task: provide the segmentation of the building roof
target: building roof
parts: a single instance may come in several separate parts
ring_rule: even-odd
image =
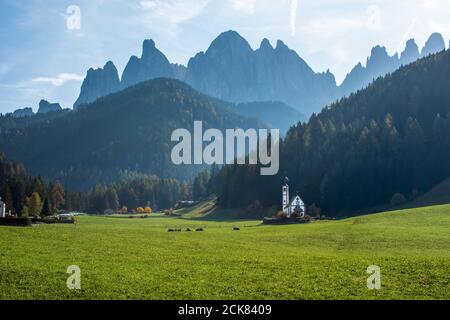
[[[291,201],[294,201],[297,197],[301,199],[300,200],[304,201],[303,200],[299,195],[297,195],[293,197],[292,196]]]

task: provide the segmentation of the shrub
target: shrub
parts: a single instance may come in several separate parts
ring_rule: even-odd
[[[306,216],[308,215],[305,216],[301,218],[297,218],[296,221],[299,223],[310,223],[311,221],[311,220],[310,216]]]
[[[247,213],[252,214],[260,214],[264,209],[261,204],[257,199],[253,204],[249,205],[246,209]]]
[[[164,213],[166,216],[170,216],[173,215],[173,209],[166,209],[165,211],[164,209]]]
[[[404,195],[400,194],[401,193],[397,193],[392,196],[391,203],[392,206],[398,206],[403,204],[406,203],[407,200]]]
[[[287,218],[287,214],[284,212],[280,210],[281,211],[277,211],[275,215],[275,217],[280,218]]]

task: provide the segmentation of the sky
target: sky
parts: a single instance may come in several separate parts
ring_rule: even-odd
[[[206,50],[214,38],[224,31],[235,30],[248,40],[251,46],[256,49],[263,38],[268,38],[274,45],[279,38],[297,52],[316,72],[331,71],[339,84],[351,69],[360,61],[364,64],[371,48],[377,45],[384,45],[390,54],[403,50],[407,40],[414,37],[421,48],[432,32],[441,32],[448,43],[450,36],[450,2],[446,0],[276,0],[52,0],[0,0],[0,113],[10,112],[18,108],[31,107],[36,111],[40,99],[58,102],[64,107],[71,107],[78,96],[82,81],[89,67],[101,67],[109,60],[113,61],[121,74],[130,56],[141,54],[142,41],[149,38],[155,40],[157,47],[174,63],[187,64],[188,60],[198,52]]]

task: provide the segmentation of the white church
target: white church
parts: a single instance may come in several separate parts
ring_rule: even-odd
[[[287,177],[284,179],[284,183],[282,187],[282,205],[283,211],[287,216],[287,218],[291,218],[294,214],[301,218],[305,217],[306,213],[306,210],[305,205],[303,201],[299,195],[296,195],[294,198],[290,199],[289,186],[289,180]]]
[[[6,216],[6,205],[2,200],[0,196],[0,218],[5,218]]]

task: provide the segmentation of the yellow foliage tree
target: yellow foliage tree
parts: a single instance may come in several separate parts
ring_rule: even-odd
[[[41,212],[42,208],[42,201],[40,196],[39,193],[35,192],[30,196],[32,197],[27,198],[26,203],[29,211],[29,215],[34,216],[39,216]]]
[[[150,214],[154,213],[153,212],[152,208],[150,207],[146,207],[145,209],[145,213]]]
[[[144,208],[140,207],[139,206],[136,210],[136,212],[140,214],[145,212]]]

